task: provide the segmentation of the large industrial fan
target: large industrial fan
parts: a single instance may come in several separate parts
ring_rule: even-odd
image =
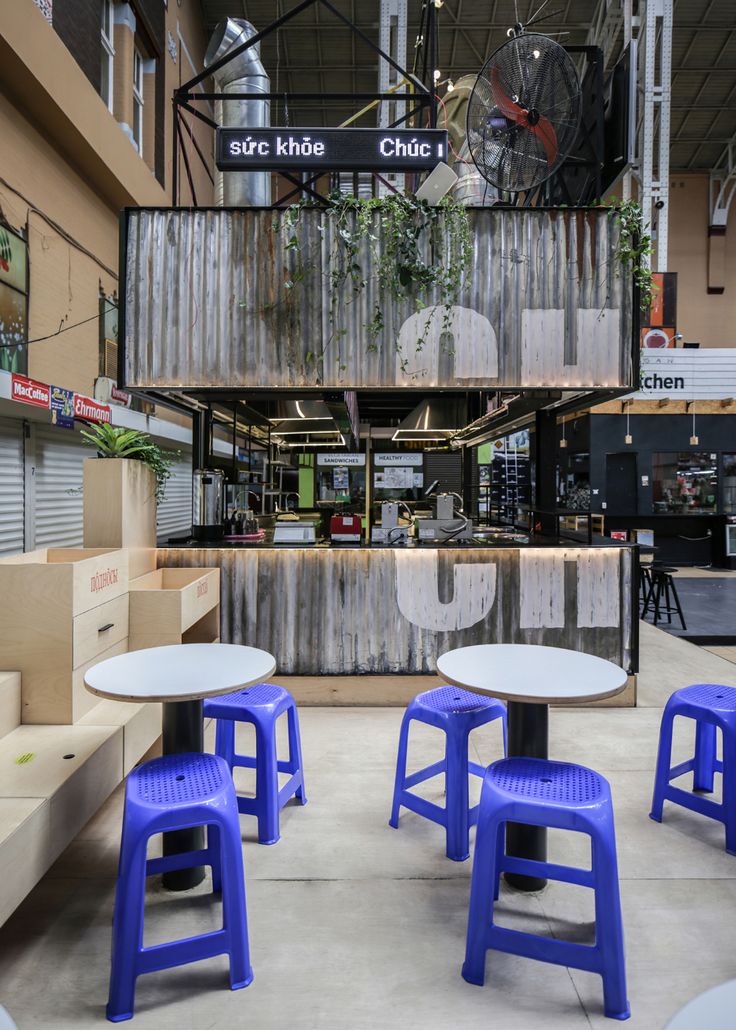
[[[581,113],[581,95],[580,84],[573,61],[563,47],[545,35],[525,32],[518,25],[515,34],[492,54],[478,75],[468,103],[467,116],[467,141],[472,159],[483,177],[500,190],[517,193],[533,189],[553,174],[567,157],[575,142],[579,129]]]

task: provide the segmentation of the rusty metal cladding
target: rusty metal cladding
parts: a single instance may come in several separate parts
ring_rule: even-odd
[[[276,656],[279,672],[293,674],[432,673],[439,654],[452,648],[479,643],[532,643],[566,647],[597,655],[629,668],[631,656],[631,556],[628,549],[562,548],[495,549],[470,552],[459,550],[281,549],[265,549],[159,548],[159,565],[221,568],[221,640],[262,647]]]
[[[125,312],[126,384],[143,388],[404,388],[469,387],[613,388],[631,385],[632,281],[616,255],[620,228],[605,210],[567,211],[470,209],[473,257],[457,304],[449,311],[438,301],[417,313],[413,299],[396,305],[382,297],[370,272],[371,259],[366,243],[358,261],[368,280],[364,290],[343,286],[336,321],[331,319],[329,282],[340,247],[335,245],[336,221],[319,209],[304,210],[296,227],[300,248],[287,249],[287,232],[275,230],[284,213],[259,210],[217,209],[129,210],[126,247]],[[386,329],[376,348],[366,328],[380,306]],[[426,257],[441,262],[442,252]]]

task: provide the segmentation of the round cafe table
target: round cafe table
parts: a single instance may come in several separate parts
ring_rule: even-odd
[[[733,1030],[736,1010],[736,980],[732,979],[710,989],[688,1002],[667,1024],[665,1030]]]
[[[448,683],[507,701],[508,733],[508,756],[548,758],[548,704],[574,704],[611,697],[622,691],[627,683],[627,673],[620,667],[599,657],[572,650],[540,645],[497,644],[468,646],[450,651],[437,658],[437,672]],[[507,823],[507,854],[540,861],[546,861],[546,829],[539,827],[514,823]],[[545,879],[508,873],[505,879],[519,890],[540,890],[546,883]]]
[[[200,643],[163,646],[125,653],[100,662],[85,673],[84,682],[88,691],[103,698],[128,702],[163,702],[162,739],[164,754],[204,751],[202,698],[233,692],[270,678],[277,665],[271,653],[254,647],[215,643]],[[204,828],[198,827],[164,834],[163,850],[164,856],[203,849],[204,845]],[[164,873],[164,886],[171,890],[184,890],[196,886],[204,877],[203,866]]]

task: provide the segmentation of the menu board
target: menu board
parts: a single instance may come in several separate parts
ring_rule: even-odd
[[[381,489],[404,490],[411,490],[414,485],[414,478],[415,474],[412,467],[402,467],[386,467],[379,472],[375,472],[374,477],[374,487]]]

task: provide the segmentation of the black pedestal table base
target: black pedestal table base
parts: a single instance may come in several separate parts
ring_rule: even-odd
[[[168,701],[163,704],[162,733],[163,754],[204,752],[203,727],[203,700]],[[203,849],[205,845],[204,827],[199,826],[163,834],[163,855],[166,856]],[[173,891],[192,889],[204,880],[205,868],[201,866],[163,873],[163,887]]]
[[[530,757],[546,759],[548,755],[548,705],[509,701],[507,708],[508,730],[508,757]],[[506,826],[506,854],[533,860],[545,861],[547,853],[547,834],[545,828],[524,824],[508,822]],[[511,873],[504,873],[506,881],[517,890],[528,891],[538,891],[546,887],[546,879]]]

